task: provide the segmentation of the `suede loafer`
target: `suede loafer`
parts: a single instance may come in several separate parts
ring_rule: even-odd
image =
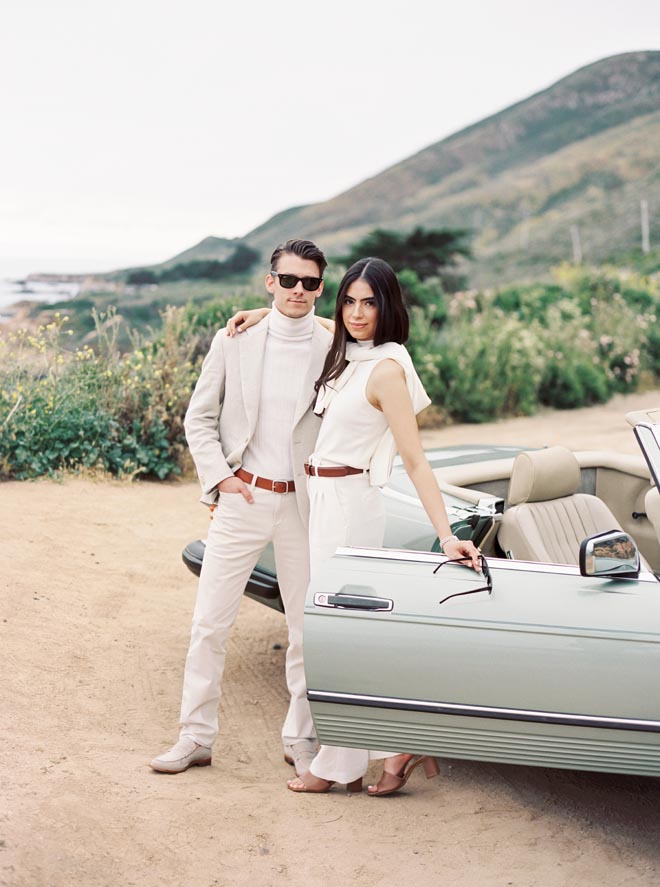
[[[197,745],[191,738],[183,737],[170,750],[155,758],[150,763],[150,767],[157,772],[170,773],[178,773],[183,772],[192,766],[206,766],[211,765],[211,748]]]

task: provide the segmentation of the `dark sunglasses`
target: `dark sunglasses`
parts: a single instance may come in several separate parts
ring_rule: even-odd
[[[454,597],[468,595],[484,591],[488,591],[489,596],[492,592],[492,577],[485,557],[480,554],[481,573],[486,581],[486,585],[477,588],[462,592],[457,592],[449,595],[439,601],[439,605]],[[461,557],[463,558],[448,559],[442,562],[434,569],[433,574],[437,573],[439,569],[447,564],[456,563],[464,563],[472,560],[468,557]]]
[[[271,270],[271,276],[279,278],[280,285],[286,289],[293,289],[300,280],[304,289],[310,292],[317,290],[319,288],[323,278],[319,277],[313,277],[309,276],[301,277],[292,274],[280,273]]]

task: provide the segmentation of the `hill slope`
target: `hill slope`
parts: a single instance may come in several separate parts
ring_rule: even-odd
[[[660,205],[660,52],[650,51],[614,56],[580,69],[547,89],[437,143],[330,200],[284,211],[248,234],[244,241],[266,254],[277,241],[300,235],[316,239],[331,255],[339,253],[376,226],[405,230],[419,224],[429,227],[452,226],[475,229],[473,282],[484,285],[526,276],[539,276],[552,264],[571,257],[570,225],[578,226],[584,259],[599,262],[615,251],[633,248],[639,244],[639,200],[646,197],[651,207]],[[652,229],[652,238],[660,239],[660,218]]]
[[[197,244],[185,250],[157,266],[151,267],[162,269],[178,264],[194,261],[211,260],[224,261],[232,255],[241,241],[239,238],[231,239],[208,236]]]

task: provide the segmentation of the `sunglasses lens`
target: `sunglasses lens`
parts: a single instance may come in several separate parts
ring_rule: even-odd
[[[321,284],[322,278],[318,277],[306,277],[300,278],[291,274],[276,273],[282,287],[288,289],[294,288],[299,280],[300,280],[304,289],[310,292],[317,290]]]

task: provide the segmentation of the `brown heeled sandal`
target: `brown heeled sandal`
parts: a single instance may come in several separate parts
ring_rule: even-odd
[[[375,786],[373,791],[368,789],[369,796],[382,796],[391,794],[400,790],[406,783],[415,769],[421,764],[423,767],[427,779],[433,778],[439,774],[439,769],[437,761],[434,757],[415,755],[403,766],[399,774],[390,773],[384,770],[380,780]]]
[[[286,781],[288,789],[294,792],[307,793],[327,793],[336,784],[335,781],[329,781],[315,776],[309,771],[296,778],[302,782],[302,787],[292,785],[295,780]],[[352,782],[345,785],[347,793],[356,793],[362,791],[362,776]]]

